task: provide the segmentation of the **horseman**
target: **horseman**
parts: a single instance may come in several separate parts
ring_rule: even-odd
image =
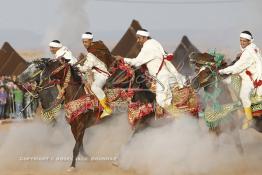
[[[150,75],[156,78],[156,100],[159,106],[166,108],[170,107],[172,100],[172,94],[171,89],[176,83],[181,89],[184,85],[185,81],[185,77],[180,74],[176,69],[171,62],[166,59],[167,55],[162,46],[159,42],[151,38],[149,32],[144,29],[137,31],[136,36],[137,34],[137,43],[143,47],[140,52],[136,58],[123,58],[120,56],[115,57],[118,60],[123,59],[124,62],[133,66],[138,67],[144,65],[146,65]]]
[[[77,60],[73,55],[71,51],[66,47],[62,45],[60,41],[56,40],[53,40],[53,41],[49,43],[50,50],[53,55],[54,53],[55,59],[56,59],[60,60],[62,64],[63,63],[67,62],[72,65],[77,62]]]
[[[87,51],[91,53],[101,60],[103,62],[104,62],[108,69],[110,67],[114,60],[111,54],[111,53],[105,44],[101,40],[97,41],[93,41],[94,36],[93,35],[91,32],[87,32],[82,35],[82,40],[83,44]]]
[[[253,42],[253,38],[252,34],[248,31],[243,31],[240,35],[240,46],[241,50],[240,57],[234,64],[224,69],[220,70],[219,71],[220,74],[239,74],[242,80],[241,84],[240,95],[240,99],[241,99],[245,114],[245,118],[243,122],[242,129],[247,129],[250,125],[253,117],[252,115],[250,95],[253,89],[257,91],[255,92],[258,96],[262,96],[262,59],[261,54],[259,49]]]
[[[86,81],[85,86],[88,90],[91,82],[91,91],[95,94],[104,110],[100,117],[101,118],[108,116],[112,114],[112,110],[108,104],[107,103],[107,99],[105,94],[103,90],[104,84],[105,86],[106,81],[110,75],[110,74],[107,69],[107,65],[102,61],[96,55],[91,52],[88,51],[92,46],[93,35],[89,32],[82,34],[82,38],[83,44],[87,50],[87,54],[85,55],[81,54],[80,56],[81,58],[79,59],[85,61],[81,64],[77,66],[81,72],[85,73],[85,77],[87,74],[91,72],[92,74],[93,82]],[[95,50],[92,52],[99,53],[98,56],[101,54],[100,51],[95,52]]]

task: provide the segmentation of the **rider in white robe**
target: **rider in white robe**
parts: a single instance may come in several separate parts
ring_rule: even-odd
[[[244,120],[242,128],[244,129],[248,128],[252,120],[251,102],[250,97],[251,92],[255,89],[257,94],[257,95],[261,96],[262,94],[262,86],[258,84],[262,81],[262,59],[260,51],[258,47],[252,42],[253,40],[252,34],[248,31],[245,31],[240,34],[241,54],[240,59],[233,64],[233,65],[219,71],[220,74],[239,74],[242,80],[241,85],[240,94],[240,98],[242,102],[242,104],[244,108],[246,118]]]
[[[82,64],[78,65],[77,66],[81,72],[87,73],[88,71],[92,71],[93,73],[93,78],[94,80],[91,85],[91,89],[94,94],[95,94],[104,110],[103,109],[103,113],[100,116],[100,118],[111,115],[112,114],[112,110],[108,104],[107,103],[106,95],[105,94],[103,90],[104,84],[105,86],[106,81],[110,75],[110,74],[107,69],[107,67],[104,62],[103,62],[93,54],[89,52],[85,55],[85,62],[81,65]],[[85,41],[94,39],[92,33],[83,33],[82,36],[83,44],[84,42]]]
[[[143,46],[140,52],[136,58],[124,58],[124,62],[133,66],[138,67],[145,64],[151,76],[156,77],[157,82],[156,87],[156,100],[158,104],[162,107],[168,107],[171,103],[172,99],[172,95],[171,88],[177,83],[179,87],[183,87],[185,82],[185,77],[179,73],[170,61],[164,59],[167,55],[164,50],[160,43],[154,39],[149,38],[149,32],[143,29],[137,31],[137,42]]]

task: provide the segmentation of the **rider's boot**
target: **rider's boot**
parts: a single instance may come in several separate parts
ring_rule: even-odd
[[[245,114],[245,118],[242,125],[242,129],[246,129],[249,128],[252,122],[252,118],[253,119],[251,107],[245,107],[244,110]]]
[[[103,111],[103,112],[100,116],[100,118],[103,118],[112,114],[112,110],[108,104],[107,105],[107,100],[105,97],[104,99],[100,99],[99,101],[104,110]]]

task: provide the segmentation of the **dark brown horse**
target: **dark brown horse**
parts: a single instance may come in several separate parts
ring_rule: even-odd
[[[59,61],[52,61],[48,59],[42,59],[33,62],[18,78],[20,83],[24,83],[32,80],[40,75],[41,81],[36,90],[39,96],[44,112],[48,112],[55,108],[62,101],[57,99],[58,94],[60,93],[57,87],[58,84],[62,88],[64,88],[64,92],[62,95],[65,104],[81,97],[86,94],[81,79],[73,68],[67,64],[62,65]],[[75,140],[75,145],[73,151],[73,159],[69,170],[74,170],[76,163],[76,159],[80,151],[84,156],[87,156],[83,147],[83,138],[85,131],[85,129],[93,125],[97,122],[97,117],[99,113],[98,107],[93,110],[87,110],[76,118],[70,122],[71,130]],[[55,122],[54,116],[51,116],[51,122]],[[64,86],[68,83],[67,87]]]

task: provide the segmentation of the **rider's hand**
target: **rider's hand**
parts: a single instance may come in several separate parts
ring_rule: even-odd
[[[82,66],[83,66],[85,61],[85,56],[87,56],[83,53],[79,53],[81,54],[78,56],[78,63]]]
[[[222,69],[218,71],[220,75],[221,74],[228,74],[227,70],[226,72],[225,69]]]
[[[239,58],[241,57],[242,53],[238,53],[236,56],[236,58],[240,59]]]
[[[124,58],[120,56],[115,56],[115,59],[118,61],[122,60]]]
[[[78,57],[79,60],[81,60],[85,58],[85,54],[84,53],[80,53],[80,55]]]

